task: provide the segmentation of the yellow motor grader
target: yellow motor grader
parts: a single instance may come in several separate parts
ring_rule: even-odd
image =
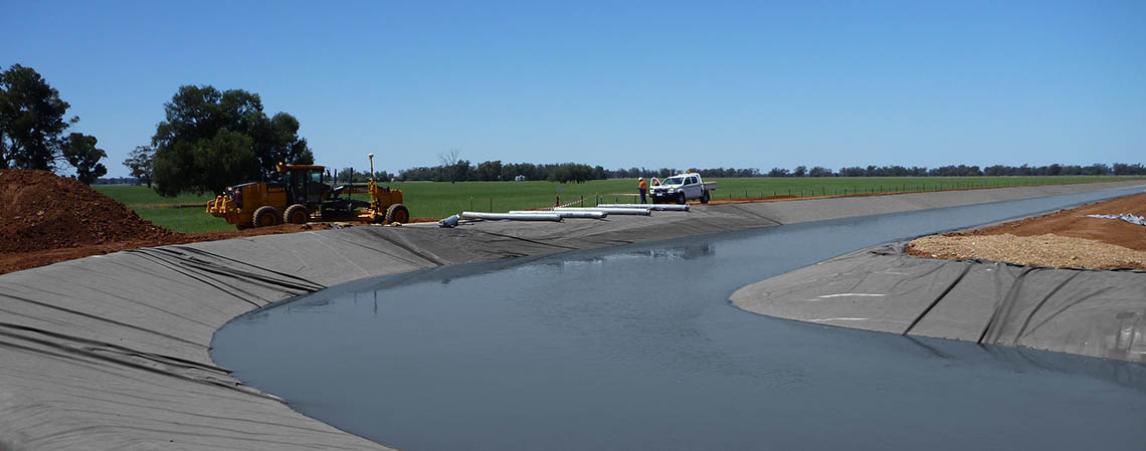
[[[316,165],[288,165],[280,163],[276,168],[278,176],[273,182],[248,182],[228,187],[224,192],[208,202],[206,211],[213,216],[220,217],[240,229],[270,226],[284,223],[301,224],[311,221],[348,221],[359,220],[374,223],[407,223],[411,217],[404,203],[402,190],[379,186],[371,176],[366,186],[350,184],[332,188],[326,181],[325,167]],[[352,199],[350,194],[368,193],[370,201]],[[369,154],[371,175],[373,172],[373,154]]]

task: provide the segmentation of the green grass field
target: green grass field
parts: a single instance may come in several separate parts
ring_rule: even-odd
[[[559,199],[563,203],[583,200],[590,207],[598,200],[602,203],[635,203],[636,180],[617,179],[595,181],[579,184],[562,184],[550,182],[460,182],[456,183],[408,182],[390,184],[403,190],[412,216],[438,219],[464,210],[483,211],[499,211],[550,207]],[[715,199],[736,199],[791,195],[796,197],[927,191],[1104,182],[1131,179],[1127,177],[1097,176],[1060,176],[1056,177],[908,177],[738,178],[710,179],[719,183]],[[127,205],[143,218],[172,230],[186,232],[225,231],[235,229],[221,219],[210,216],[203,210],[210,195],[185,195],[165,199],[146,187],[115,185],[103,185],[94,187],[101,192]],[[191,208],[178,208],[186,205],[195,205]]]

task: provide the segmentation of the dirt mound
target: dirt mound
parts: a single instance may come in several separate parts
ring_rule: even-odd
[[[163,243],[176,239],[178,235],[144,220],[123,205],[75,180],[58,176],[46,171],[16,169],[0,170],[0,205],[5,206],[0,211],[0,253],[24,252],[131,241]]]

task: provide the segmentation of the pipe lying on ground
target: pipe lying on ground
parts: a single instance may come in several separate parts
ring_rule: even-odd
[[[603,219],[608,216],[608,212],[602,211],[519,211],[515,210],[508,213],[513,214],[535,214],[539,213],[556,214],[563,218],[582,219]]]
[[[638,208],[619,208],[597,207],[555,207],[553,210],[554,213],[565,211],[595,211],[604,212],[613,215],[640,215],[647,216],[651,214],[650,209]]]
[[[597,208],[641,208],[656,211],[689,211],[689,205],[685,204],[684,205],[680,204],[599,204]]]
[[[494,213],[472,212],[463,212],[459,215],[464,219],[504,220],[523,221],[549,221],[558,222],[562,221],[562,217],[554,213]]]

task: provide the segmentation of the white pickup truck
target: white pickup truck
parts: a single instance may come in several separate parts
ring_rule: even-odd
[[[651,187],[650,193],[653,204],[668,203],[684,204],[689,200],[699,199],[702,203],[708,203],[711,197],[711,192],[717,189],[717,183],[704,183],[699,173],[685,173],[670,177],[662,181],[660,185]]]

